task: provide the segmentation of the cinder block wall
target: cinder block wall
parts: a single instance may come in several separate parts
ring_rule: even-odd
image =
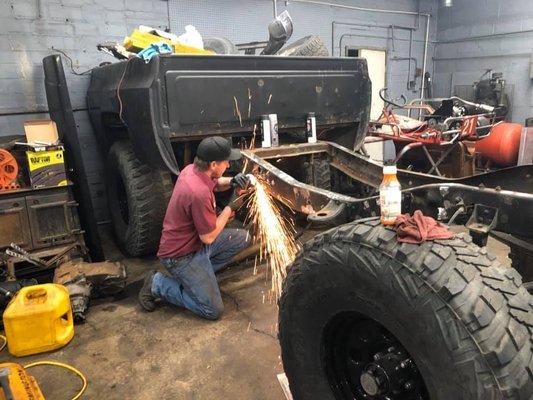
[[[103,181],[103,164],[85,107],[85,97],[89,79],[89,74],[78,75],[104,61],[114,61],[114,58],[98,51],[95,45],[107,41],[122,41],[125,35],[140,23],[164,29],[168,26],[168,2],[161,0],[0,0],[0,89],[0,136],[23,134],[23,122],[29,119],[48,118],[47,109],[42,62],[43,57],[63,50],[72,60],[72,69],[69,60],[62,56],[73,107],[76,111],[75,116],[84,153],[84,157],[98,221],[107,220],[107,209]],[[24,113],[21,115],[8,115],[11,113]]]
[[[438,13],[438,21],[437,42],[434,61],[435,71],[435,94],[439,96],[449,96],[455,85],[468,85],[479,78],[489,67],[496,72],[503,72],[504,77],[513,88],[512,121],[524,123],[525,118],[533,116],[533,82],[529,77],[531,60],[533,49],[533,2],[529,0],[453,0],[453,7],[447,8],[441,4]]]

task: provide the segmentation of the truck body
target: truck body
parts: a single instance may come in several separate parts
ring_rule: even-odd
[[[210,135],[251,135],[256,125],[257,134],[262,114],[277,114],[280,132],[303,132],[308,112],[316,113],[318,131],[327,131],[327,138],[352,149],[358,149],[364,140],[370,107],[371,86],[365,59],[341,59],[308,57],[248,56],[189,56],[163,55],[154,58],[148,63],[136,58],[93,69],[87,99],[91,120],[100,143],[108,147],[126,131],[136,155],[143,162],[155,168],[166,168],[175,174],[179,173],[180,166],[172,142],[194,142]]]

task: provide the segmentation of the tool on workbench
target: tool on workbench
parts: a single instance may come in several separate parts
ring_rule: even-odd
[[[9,248],[5,250],[5,254],[9,256],[21,259],[41,268],[47,268],[47,263],[41,259],[32,255],[22,248],[14,243],[11,243]]]

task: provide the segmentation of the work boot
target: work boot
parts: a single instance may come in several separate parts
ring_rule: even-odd
[[[138,297],[139,302],[143,309],[149,312],[154,311],[156,307],[155,301],[155,297],[152,293],[152,286],[153,278],[156,272],[157,271],[150,271],[144,279],[143,285],[139,292]]]

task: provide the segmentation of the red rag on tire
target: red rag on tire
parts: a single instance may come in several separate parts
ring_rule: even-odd
[[[454,233],[448,230],[448,228],[431,217],[425,216],[423,214],[420,210],[416,210],[412,216],[408,214],[403,214],[397,217],[395,224],[396,225],[397,237],[398,242],[417,244],[430,240],[441,239],[450,239],[454,237]]]

